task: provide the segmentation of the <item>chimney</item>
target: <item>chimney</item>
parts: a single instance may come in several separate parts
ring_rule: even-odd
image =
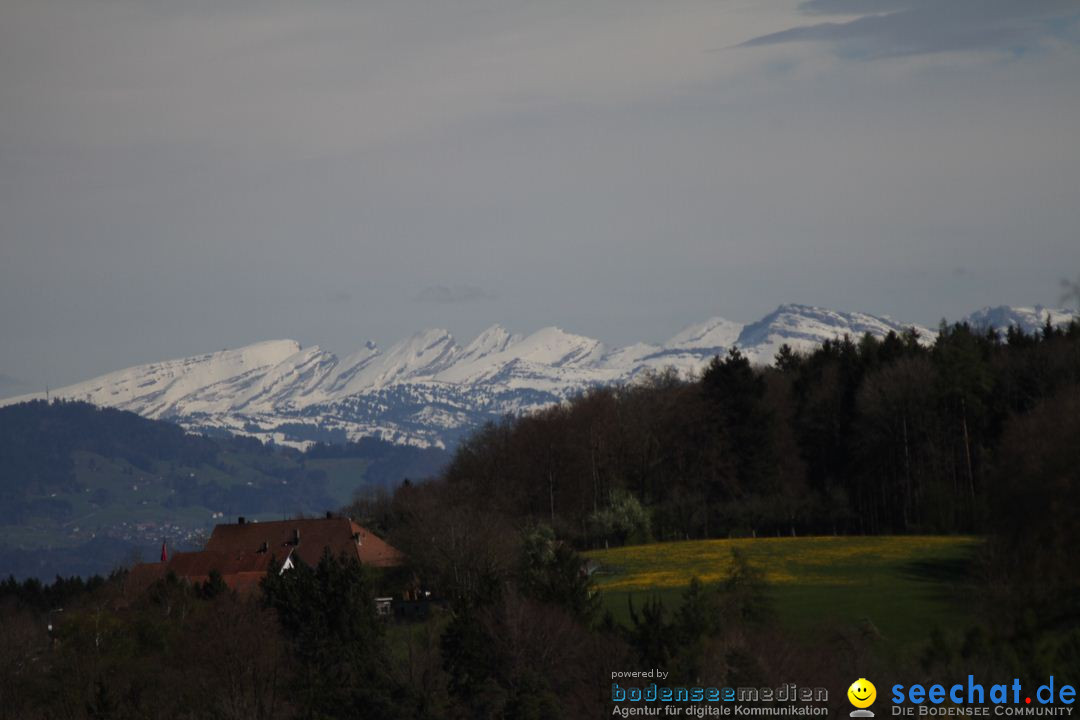
[[[300,532],[299,528],[295,528],[294,531],[293,545],[297,547],[300,543]]]
[[[326,519],[332,519],[334,516],[332,511],[326,511]]]
[[[238,521],[238,525],[242,525],[241,526],[245,525],[245,517],[243,516],[239,516]]]
[[[257,553],[264,554],[268,552],[268,543],[267,541],[263,541]]]

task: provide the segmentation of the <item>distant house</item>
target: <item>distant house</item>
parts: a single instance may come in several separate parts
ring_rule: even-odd
[[[281,564],[281,571],[286,572],[298,559],[311,566],[316,565],[327,549],[335,556],[355,557],[361,564],[377,567],[392,567],[400,565],[405,557],[399,551],[361,526],[344,517],[328,516],[324,518],[265,522],[248,522],[242,517],[234,524],[217,524],[203,551],[177,553],[161,562],[136,564],[129,573],[129,585],[135,589],[149,587],[153,582],[170,574],[193,583],[205,583],[213,570],[219,573],[228,588],[241,592],[253,591],[271,568],[273,559]]]

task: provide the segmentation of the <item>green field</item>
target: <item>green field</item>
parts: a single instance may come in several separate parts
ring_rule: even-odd
[[[675,542],[626,547],[586,553],[601,566],[594,576],[604,606],[620,621],[628,620],[627,597],[632,597],[636,606],[651,596],[659,596],[669,608],[677,606],[682,592],[694,575],[707,585],[724,580],[730,572],[733,548],[742,552],[751,564],[763,572],[782,624],[806,635],[854,627],[880,634],[888,643],[901,646],[923,641],[935,625],[945,630],[963,627],[967,613],[963,604],[969,566],[980,540],[970,537],[892,536],[888,537],[827,537],[736,539]]]

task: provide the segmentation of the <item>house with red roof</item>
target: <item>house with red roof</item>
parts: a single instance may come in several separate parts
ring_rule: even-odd
[[[364,565],[381,568],[394,567],[402,564],[404,557],[400,551],[349,518],[329,514],[324,518],[263,522],[247,521],[241,516],[235,524],[216,525],[203,551],[174,553],[170,558],[163,548],[162,562],[137,564],[130,571],[128,580],[131,587],[144,588],[171,573],[194,584],[206,582],[215,570],[230,589],[240,592],[254,591],[275,562],[280,564],[280,572],[286,572],[299,560],[310,566],[316,565],[327,549],[335,556],[345,555]]]

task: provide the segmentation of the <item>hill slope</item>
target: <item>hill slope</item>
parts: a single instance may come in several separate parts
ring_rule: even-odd
[[[707,585],[723,582],[730,572],[733,551],[738,551],[761,572],[784,625],[812,636],[846,627],[876,628],[886,639],[907,644],[920,644],[935,625],[940,628],[957,626],[968,614],[962,601],[966,566],[980,543],[977,538],[958,536],[881,536],[857,537],[747,538],[673,542],[590,551],[588,555],[600,567],[594,577],[605,606],[620,620],[626,621],[629,596],[638,607],[649,597],[661,597],[669,607],[677,606],[687,585],[694,576]]]
[[[47,572],[85,572],[87,555],[102,557],[97,569],[106,572],[125,549],[142,548],[144,555],[154,551],[164,536],[173,545],[198,543],[202,533],[227,516],[278,518],[299,513],[319,514],[346,505],[357,490],[396,484],[406,477],[421,478],[436,473],[445,461],[445,452],[397,445],[373,439],[341,446],[314,445],[307,453],[266,445],[252,438],[213,438],[189,434],[173,423],[147,419],[133,413],[76,402],[43,403],[39,401],[0,408],[0,546],[8,548],[0,573],[27,572],[28,566]],[[92,544],[78,553],[71,551],[87,543]]]

